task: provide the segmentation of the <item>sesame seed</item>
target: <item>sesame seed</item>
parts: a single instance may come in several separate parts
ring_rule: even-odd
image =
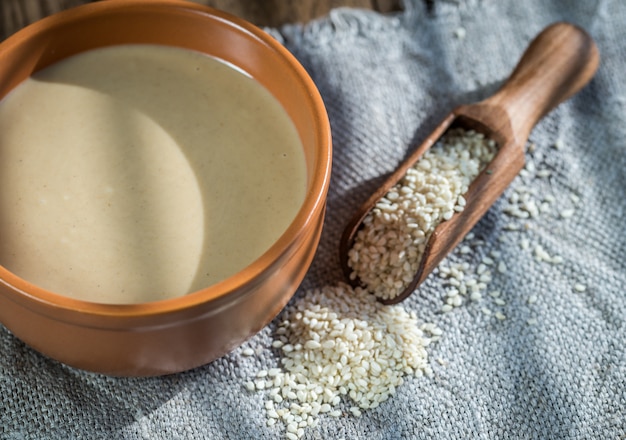
[[[470,299],[473,301],[480,301],[482,299],[482,295],[478,292],[474,292],[470,295]]]
[[[296,434],[298,429],[298,424],[293,422],[287,425],[287,432]]]
[[[488,266],[490,266],[494,264],[495,263],[493,259],[489,257],[485,256],[482,260],[482,263]]]
[[[551,171],[547,169],[540,169],[542,170],[538,170],[536,174],[537,176],[543,178],[551,176]]]
[[[242,350],[242,354],[246,356],[250,356],[254,355],[254,350],[250,348],[246,348]]]
[[[455,297],[459,295],[459,290],[455,288],[452,288],[446,292],[446,296],[449,298],[451,298]]]
[[[309,350],[313,350],[321,348],[321,344],[318,342],[314,340],[310,340],[305,343],[304,347]]]
[[[556,255],[552,257],[550,262],[553,264],[561,264],[563,261],[563,257],[560,256],[560,255]]]
[[[272,368],[268,370],[268,376],[273,377],[277,376],[280,372],[280,369],[276,368]]]
[[[535,252],[535,259],[540,262],[546,261],[550,261],[551,260],[551,256],[545,251],[541,245],[536,245],[534,250]]]
[[[574,286],[574,290],[578,292],[585,292],[587,288],[586,285],[585,285],[581,283],[576,283]]]
[[[351,406],[350,411],[355,417],[360,417],[362,413],[358,407],[352,407]]]

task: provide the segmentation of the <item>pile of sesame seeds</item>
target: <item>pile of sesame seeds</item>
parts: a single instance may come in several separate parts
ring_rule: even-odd
[[[352,248],[348,254],[348,264],[352,271],[351,278],[356,279],[371,293],[382,299],[392,299],[399,295],[412,280],[418,268],[429,237],[438,224],[451,218],[454,213],[462,211],[466,202],[463,196],[467,191],[470,184],[495,155],[497,147],[494,141],[472,130],[457,129],[448,131],[435,145],[425,152],[422,157],[406,174],[376,205],[364,219],[362,227],[357,234]]]
[[[264,390],[267,397],[265,404],[268,426],[281,422],[286,426],[286,439],[294,440],[303,437],[306,427],[316,427],[321,413],[334,417],[342,416],[342,399],[351,401],[348,412],[358,417],[364,409],[374,408],[394,394],[406,375],[432,376],[426,347],[441,336],[442,331],[432,324],[419,325],[415,314],[406,312],[401,306],[384,306],[363,289],[341,284],[309,292],[284,311],[284,319],[277,328],[273,346],[281,351],[282,367],[259,371],[254,379],[245,384],[249,391]]]

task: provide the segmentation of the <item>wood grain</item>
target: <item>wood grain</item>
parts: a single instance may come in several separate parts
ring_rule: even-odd
[[[295,1],[283,0],[194,0],[195,3],[204,4],[231,13],[247,20],[261,27],[265,26],[276,27],[287,23],[306,22],[327,14],[332,8],[343,7],[365,8],[385,13],[401,10],[401,0],[299,0]],[[39,19],[56,12],[93,1],[94,0],[0,0],[0,40],[4,39],[23,27]]]

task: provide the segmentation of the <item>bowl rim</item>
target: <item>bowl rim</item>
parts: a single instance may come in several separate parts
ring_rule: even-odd
[[[243,19],[217,9],[183,0],[109,0],[77,6],[51,15],[26,26],[0,43],[0,54],[5,47],[12,47],[40,34],[89,16],[147,8],[165,14],[172,9],[187,11],[216,19],[253,38],[276,53],[294,74],[297,81],[304,88],[315,118],[313,122],[316,141],[320,148],[315,152],[315,162],[304,201],[293,220],[274,244],[254,261],[234,275],[207,287],[181,296],[151,302],[124,304],[99,303],[70,297],[47,290],[29,282],[0,265],[0,284],[7,288],[3,291],[12,292],[9,298],[29,308],[48,315],[54,310],[57,319],[71,321],[89,315],[107,320],[157,316],[186,311],[232,296],[237,296],[244,286],[262,277],[264,272],[290,251],[290,247],[315,221],[315,213],[323,215],[332,167],[332,142],[329,119],[322,98],[315,84],[299,61],[281,44],[266,32]]]

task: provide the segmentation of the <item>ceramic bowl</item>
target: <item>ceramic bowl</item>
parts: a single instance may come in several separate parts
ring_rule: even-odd
[[[39,352],[68,365],[82,369],[116,376],[151,376],[179,372],[206,364],[228,353],[267,325],[290,300],[307,272],[317,247],[322,228],[331,167],[331,139],[328,118],[319,92],[303,68],[290,53],[269,35],[245,21],[203,6],[184,1],[110,0],[87,4],[45,18],[23,29],[0,44],[0,97],[4,96],[32,73],[68,56],[97,47],[134,43],[170,45],[199,51],[224,60],[242,69],[264,85],[281,103],[293,120],[304,146],[307,171],[307,188],[305,201],[288,229],[266,253],[235,275],[205,289],[172,299],[147,303],[126,305],[108,305],[77,300],[44,290],[0,266],[0,320],[14,335]]]

